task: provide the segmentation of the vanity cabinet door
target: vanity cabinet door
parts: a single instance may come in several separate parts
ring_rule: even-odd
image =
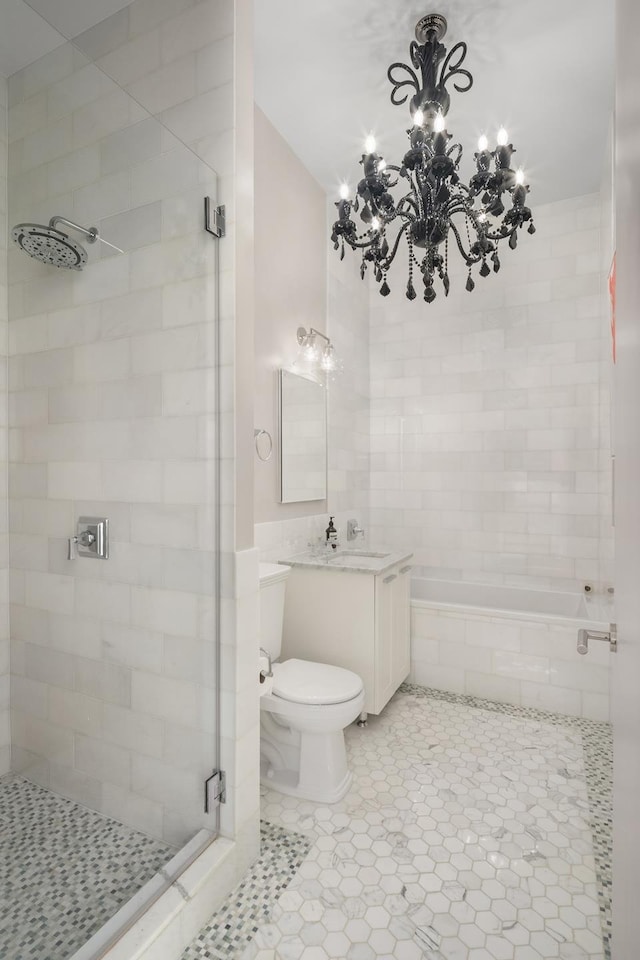
[[[394,567],[391,571],[375,578],[375,648],[374,652],[375,670],[375,681],[374,712],[379,714],[396,689],[394,659],[394,649],[395,591],[398,580],[398,570]]]
[[[410,565],[403,565],[392,568],[387,574],[376,577],[375,598],[376,608],[375,617],[375,708],[373,712],[379,713],[410,672],[410,603],[409,594],[410,584],[409,575]]]
[[[409,676],[410,668],[410,565],[405,564],[398,567],[398,578],[392,582],[393,594],[392,613],[393,621],[392,627],[393,665],[394,691]]]

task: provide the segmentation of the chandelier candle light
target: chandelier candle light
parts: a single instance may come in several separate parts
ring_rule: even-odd
[[[386,72],[393,87],[390,99],[394,105],[404,104],[410,96],[407,88],[416,91],[409,102],[413,125],[408,132],[410,144],[400,166],[388,163],[377,153],[375,137],[368,135],[361,161],[364,173],[352,202],[347,184],[342,184],[331,239],[344,258],[345,244],[362,251],[361,278],[371,264],[381,295],[386,296],[391,292],[386,277],[403,238],[407,242],[409,263],[406,296],[411,301],[417,296],[413,280],[415,267],[419,268],[424,286],[424,300],[430,303],[436,298],[435,281],[438,276],[447,296],[449,292],[448,257],[450,236],[468,268],[466,290],[473,291],[472,267],[479,265],[480,276],[487,275],[500,270],[499,245],[504,240],[514,250],[517,244],[517,231],[527,222],[530,235],[535,232],[531,211],[525,203],[529,189],[522,171],[510,168],[514,148],[504,127],[498,131],[496,149],[490,150],[486,135],[480,137],[475,155],[476,171],[467,185],[460,180],[459,167],[463,152],[460,144],[451,144],[445,121],[451,101],[445,84],[454,77],[453,87],[459,92],[467,92],[473,84],[472,74],[461,66],[468,50],[465,42],[456,43],[448,53],[441,41],[448,27],[444,17],[433,13],[419,20],[409,52],[414,69],[396,61]],[[359,212],[365,229],[360,234],[351,212]],[[407,191],[396,201],[390,191],[396,187]],[[397,228],[394,237],[386,236]]]

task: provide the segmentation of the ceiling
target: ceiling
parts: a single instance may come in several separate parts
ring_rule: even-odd
[[[355,186],[365,133],[375,132],[379,151],[392,163],[400,160],[406,148],[406,130],[409,125],[408,107],[390,105],[387,66],[396,59],[406,63],[416,21],[427,12],[442,12],[450,25],[444,43],[448,49],[460,39],[469,44],[465,66],[475,78],[472,89],[463,95],[450,88],[452,101],[446,127],[464,147],[468,162],[482,131],[494,142],[497,128],[504,123],[517,149],[514,163],[525,168],[534,205],[599,190],[607,130],[613,104],[614,24],[610,0],[442,0],[432,7],[396,0],[327,0],[314,4],[291,0],[257,0],[255,7],[255,100],[318,181],[333,195],[343,179]]]
[[[71,39],[130,4],[131,0],[27,0],[0,0],[0,76],[7,77],[48,53],[67,40]]]
[[[440,0],[434,8],[449,19],[446,47],[464,38],[470,48],[464,65],[474,75],[474,87],[466,94],[453,93],[447,128],[464,147],[468,165],[479,133],[486,132],[491,139],[500,124],[505,124],[517,149],[515,161],[524,167],[532,189],[531,202],[547,202],[599,189],[606,133],[613,104],[614,15],[609,0]],[[393,0],[324,0],[319,4],[302,3],[298,0],[255,0],[256,43],[255,81],[257,102],[318,181],[333,195],[342,180],[355,183],[364,134],[375,131],[381,152],[393,162],[405,151],[408,108],[391,106],[386,68],[394,60],[406,61],[415,21],[431,8]],[[8,76],[128,5],[130,0],[0,0],[0,75]]]

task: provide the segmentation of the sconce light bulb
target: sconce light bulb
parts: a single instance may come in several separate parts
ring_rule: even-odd
[[[413,121],[415,126],[422,126],[424,119],[424,113],[419,107],[415,112],[413,116]]]
[[[318,358],[318,347],[315,335],[310,332],[305,338],[302,347],[302,355],[305,361],[316,362]]]
[[[482,211],[478,216],[478,220],[483,223],[487,221],[487,216],[486,212]]]
[[[478,151],[482,152],[488,150],[488,139],[486,135],[482,134],[478,140]]]
[[[373,217],[371,221],[371,229],[376,231],[380,229],[380,222],[379,218],[375,217]]]
[[[328,371],[334,370],[337,366],[333,346],[329,343],[324,348],[320,362],[320,365],[323,370]]]
[[[515,180],[517,185],[523,185],[525,180],[524,171],[520,167],[516,172],[515,176]]]
[[[507,130],[502,126],[497,133],[497,141],[498,145],[503,146],[508,145],[508,134]]]
[[[340,186],[339,191],[339,195],[342,200],[348,200],[350,191],[347,182],[343,182]]]
[[[440,111],[436,116],[434,120],[434,132],[438,133],[442,132],[445,128],[445,117]]]
[[[376,149],[376,140],[373,134],[369,134],[365,140],[365,149],[366,153],[371,154],[375,153]]]
[[[379,163],[377,168],[379,173],[383,172],[386,167],[386,162],[384,159],[380,159]]]

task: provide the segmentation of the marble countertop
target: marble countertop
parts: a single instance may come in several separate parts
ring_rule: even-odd
[[[328,547],[326,554],[318,555],[311,552],[304,553],[281,559],[279,563],[293,567],[300,567],[379,575],[385,572],[395,565],[408,561],[414,555],[410,552],[401,552],[389,550],[384,548],[374,549],[342,547],[334,551]]]

